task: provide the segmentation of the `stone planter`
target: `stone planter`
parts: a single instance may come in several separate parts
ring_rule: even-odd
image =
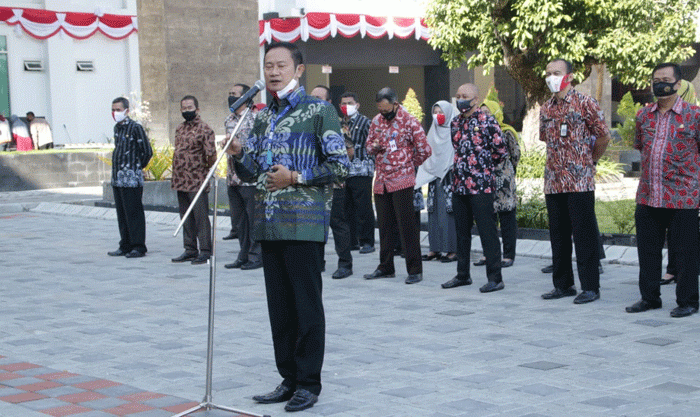
[[[178,204],[176,192],[171,189],[171,180],[164,180],[162,181],[147,181],[144,183],[143,202],[144,206],[148,209],[169,209],[178,208]],[[217,179],[219,206],[228,205],[228,200],[226,183],[225,179]],[[103,203],[114,204],[113,188],[108,180],[102,183],[103,189]],[[210,206],[214,205],[214,190],[210,190],[209,195]]]

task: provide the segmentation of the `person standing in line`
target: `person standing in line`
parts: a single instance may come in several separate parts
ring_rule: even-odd
[[[452,288],[472,284],[469,268],[471,245],[471,229],[475,221],[486,259],[486,273],[488,282],[479,289],[483,294],[505,289],[501,273],[501,252],[494,215],[494,169],[503,159],[508,157],[508,147],[502,136],[502,131],[494,117],[483,112],[479,104],[479,91],[476,85],[468,83],[459,87],[456,94],[456,104],[460,115],[453,119],[451,126],[452,141],[455,151],[453,170],[453,203],[458,237],[457,246],[458,253],[457,274],[453,279],[442,284],[442,288]]]
[[[395,277],[394,254],[396,243],[395,233],[398,228],[401,245],[404,251],[408,276],[404,283],[409,284],[420,282],[423,278],[419,233],[413,208],[415,177],[416,169],[432,154],[425,133],[419,122],[398,103],[396,92],[386,86],[377,93],[376,101],[379,114],[374,117],[370,126],[366,147],[368,153],[375,156],[377,175],[374,186],[374,196],[378,221],[380,240],[380,264],[373,273],[364,275],[365,279]]]
[[[37,118],[32,111],[26,113],[26,118],[29,124],[30,134],[32,139],[38,150],[51,149],[54,147],[51,129],[45,118]]]
[[[286,402],[285,411],[299,411],[310,408],[317,402],[321,389],[321,373],[325,349],[325,319],[322,296],[321,255],[328,231],[332,195],[330,185],[344,181],[349,165],[336,110],[327,103],[307,95],[298,82],[304,71],[303,57],[296,44],[281,42],[267,45],[263,62],[266,87],[273,98],[268,107],[259,112],[245,148],[236,140],[232,144],[237,174],[245,181],[256,181],[257,191],[254,238],[261,242],[267,302],[277,369],[283,380],[274,391],[252,397],[258,403]]]
[[[184,216],[217,158],[214,131],[200,119],[198,101],[194,96],[187,95],[180,101],[182,117],[186,120],[176,128],[172,169],[172,179],[171,186],[177,193],[180,216]],[[183,243],[186,251],[181,255],[171,260],[178,263],[189,261],[194,265],[207,263],[212,255],[211,224],[209,218],[209,207],[208,190],[205,190],[200,196],[183,226]]]
[[[115,147],[112,153],[112,171],[111,182],[117,215],[117,219],[120,236],[119,249],[108,253],[109,256],[124,256],[128,258],[137,258],[145,256],[147,249],[145,242],[145,215],[142,202],[144,179],[143,170],[148,164],[153,154],[150,142],[141,124],[129,118],[129,100],[123,97],[117,97],[112,102],[112,117],[115,122],[114,131],[114,143]]]
[[[540,113],[540,140],[546,143],[547,155],[544,178],[544,190],[550,228],[550,238],[552,250],[554,290],[542,295],[543,299],[549,300],[575,295],[574,304],[590,303],[600,298],[599,249],[599,236],[595,211],[595,164],[603,154],[610,140],[610,135],[601,110],[595,100],[576,91],[571,85],[574,77],[572,64],[562,59],[555,59],[546,66],[546,82],[552,94],[551,98],[542,105]],[[572,260],[572,233],[576,251],[577,267],[582,291],[578,296],[574,283]],[[592,137],[597,139],[592,147]]]
[[[662,249],[667,235],[669,257],[676,269],[676,297],[677,307],[670,312],[671,317],[685,317],[697,313],[699,304],[698,277],[700,270],[700,239],[698,213],[700,202],[700,129],[700,108],[684,101],[678,95],[681,78],[681,69],[676,63],[661,63],[655,67],[652,73],[652,89],[658,101],[641,108],[636,117],[636,130],[634,147],[642,153],[642,170],[637,193],[635,219],[639,265],[639,287],[642,299],[625,309],[629,313],[637,313],[662,307],[659,278],[662,270]]]

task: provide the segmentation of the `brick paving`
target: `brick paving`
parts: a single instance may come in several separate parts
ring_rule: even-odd
[[[673,286],[662,287],[663,309],[628,315],[623,308],[639,299],[634,251],[618,250],[622,254],[606,261],[600,301],[578,307],[569,298],[545,302],[538,295],[551,289],[551,278],[538,270],[549,262],[547,244],[523,241],[514,266],[504,270],[505,291],[481,295],[477,288],[486,281],[483,267],[471,269],[474,285],[445,291],[438,285],[455,275],[455,263],[425,262],[423,282],[404,285],[405,265],[397,258],[397,278],[367,281],[360,277],[376,268],[379,253],[360,255],[354,252],[354,276],[341,280],[330,279],[336,259],[331,241],[326,247],[327,271],[323,281],[328,335],[323,377],[324,388],[318,404],[299,416],[459,416],[700,416],[700,316],[672,320],[668,313],[675,305]],[[170,258],[182,252],[181,236],[172,237],[176,222],[169,213],[148,213],[148,256],[139,259],[109,258],[105,253],[116,248],[118,235],[112,210],[60,204],[54,200],[0,211],[0,241],[3,245],[0,272],[0,416],[163,416],[177,413],[171,406],[192,406],[204,395],[209,268],[205,265],[171,264]],[[222,268],[236,257],[237,243],[220,241],[229,219],[223,219],[219,226],[216,333],[214,356],[213,401],[217,404],[275,416],[286,414],[281,404],[262,405],[252,402],[251,396],[271,389],[279,382],[274,363],[261,270],[243,271]],[[232,414],[213,411],[199,415],[228,416]]]

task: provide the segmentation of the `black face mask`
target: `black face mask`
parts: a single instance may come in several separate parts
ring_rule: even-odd
[[[391,121],[396,115],[396,110],[394,109],[390,112],[385,112],[387,113],[382,112],[381,114],[387,121]]]
[[[471,100],[459,99],[461,100],[456,100],[456,105],[458,109],[461,113],[466,113],[470,111],[473,107],[473,99]]]
[[[191,121],[197,116],[196,111],[187,111],[181,113],[183,118],[188,122]]]
[[[241,97],[237,96],[229,96],[228,99],[228,106],[229,108]]]
[[[677,90],[673,90],[673,86],[678,82],[676,81],[672,82],[653,82],[653,90],[654,96],[659,97],[665,97],[673,95]]]

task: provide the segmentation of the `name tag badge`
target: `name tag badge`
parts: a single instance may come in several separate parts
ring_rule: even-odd
[[[389,141],[390,148],[392,152],[394,152],[398,150],[398,147],[395,140],[393,139]]]
[[[272,166],[272,154],[271,150],[268,149],[266,155],[266,162],[268,166]]]
[[[568,127],[567,123],[562,123],[560,126],[560,136],[562,137],[566,137],[568,134]]]

